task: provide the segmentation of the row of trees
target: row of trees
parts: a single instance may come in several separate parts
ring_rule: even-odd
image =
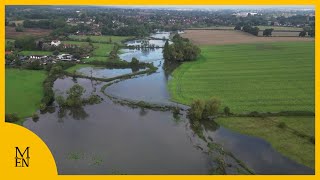
[[[28,28],[35,28],[50,29],[54,29],[63,27],[67,25],[64,19],[65,18],[57,18],[59,19],[45,20],[38,20],[40,21],[32,20],[24,20],[23,23],[23,27]]]
[[[235,30],[241,30],[245,32],[249,33],[253,35],[258,36],[259,32],[259,28],[257,27],[253,27],[249,25],[248,24],[244,25],[241,23],[239,24],[237,24],[234,29]]]
[[[259,28],[257,27],[253,27],[249,25],[245,25],[244,27],[243,25],[242,31],[249,33],[253,35],[258,36],[259,32]]]
[[[178,34],[177,34],[172,38],[173,44],[169,45],[168,39],[166,42],[163,51],[164,58],[166,62],[179,62],[195,60],[200,54],[201,52],[200,48],[192,43],[187,39],[183,38]]]

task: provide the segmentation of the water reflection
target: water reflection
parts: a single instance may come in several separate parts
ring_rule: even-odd
[[[67,114],[73,118],[73,119],[78,120],[82,120],[86,119],[89,115],[85,110],[83,107],[73,107],[69,108],[63,107],[65,108],[60,108],[58,112],[58,114],[59,122],[63,122],[63,119]]]

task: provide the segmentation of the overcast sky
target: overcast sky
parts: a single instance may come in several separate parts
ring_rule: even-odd
[[[144,8],[164,8],[183,9],[264,9],[277,8],[284,9],[282,8],[299,9],[314,9],[316,8],[312,5],[122,5],[118,7],[125,7]],[[112,6],[110,7],[114,7],[116,6]]]

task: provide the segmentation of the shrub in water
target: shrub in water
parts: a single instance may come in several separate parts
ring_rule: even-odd
[[[39,117],[37,113],[33,113],[32,115],[32,119],[35,120],[39,119]]]

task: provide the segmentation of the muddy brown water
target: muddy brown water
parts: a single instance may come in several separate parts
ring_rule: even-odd
[[[115,103],[99,91],[105,83],[78,78],[75,82],[71,77],[66,77],[55,80],[54,89],[56,93],[63,93],[77,82],[86,89],[85,96],[92,94],[97,94],[104,98],[102,103],[94,105],[88,105],[76,110],[68,110],[64,116],[60,116],[59,107],[54,111],[38,115],[40,119],[36,122],[30,119],[24,122],[24,126],[34,132],[47,144],[55,159],[59,174],[209,174],[215,165],[211,160],[215,159],[206,153],[207,147],[207,142],[197,136],[191,128],[184,111],[177,120],[170,111],[157,111],[148,109],[134,108]],[[257,174],[314,174],[314,170],[299,164],[283,156],[272,148],[269,143],[261,139],[236,133],[219,126],[209,127],[204,126],[204,135],[209,142],[213,142],[221,145],[225,151],[231,152],[235,157],[243,162]],[[133,56],[139,59],[146,59],[160,67],[156,73],[149,75],[144,75],[118,82],[106,88],[105,93],[120,98],[164,104],[170,104],[170,97],[166,87],[167,82],[170,77],[162,68],[163,64],[162,54],[156,51],[149,51],[149,53],[136,52],[131,54],[121,54],[122,59],[129,61]],[[233,159],[225,158],[227,164],[233,167],[239,168]],[[227,173],[237,173],[229,168]]]

